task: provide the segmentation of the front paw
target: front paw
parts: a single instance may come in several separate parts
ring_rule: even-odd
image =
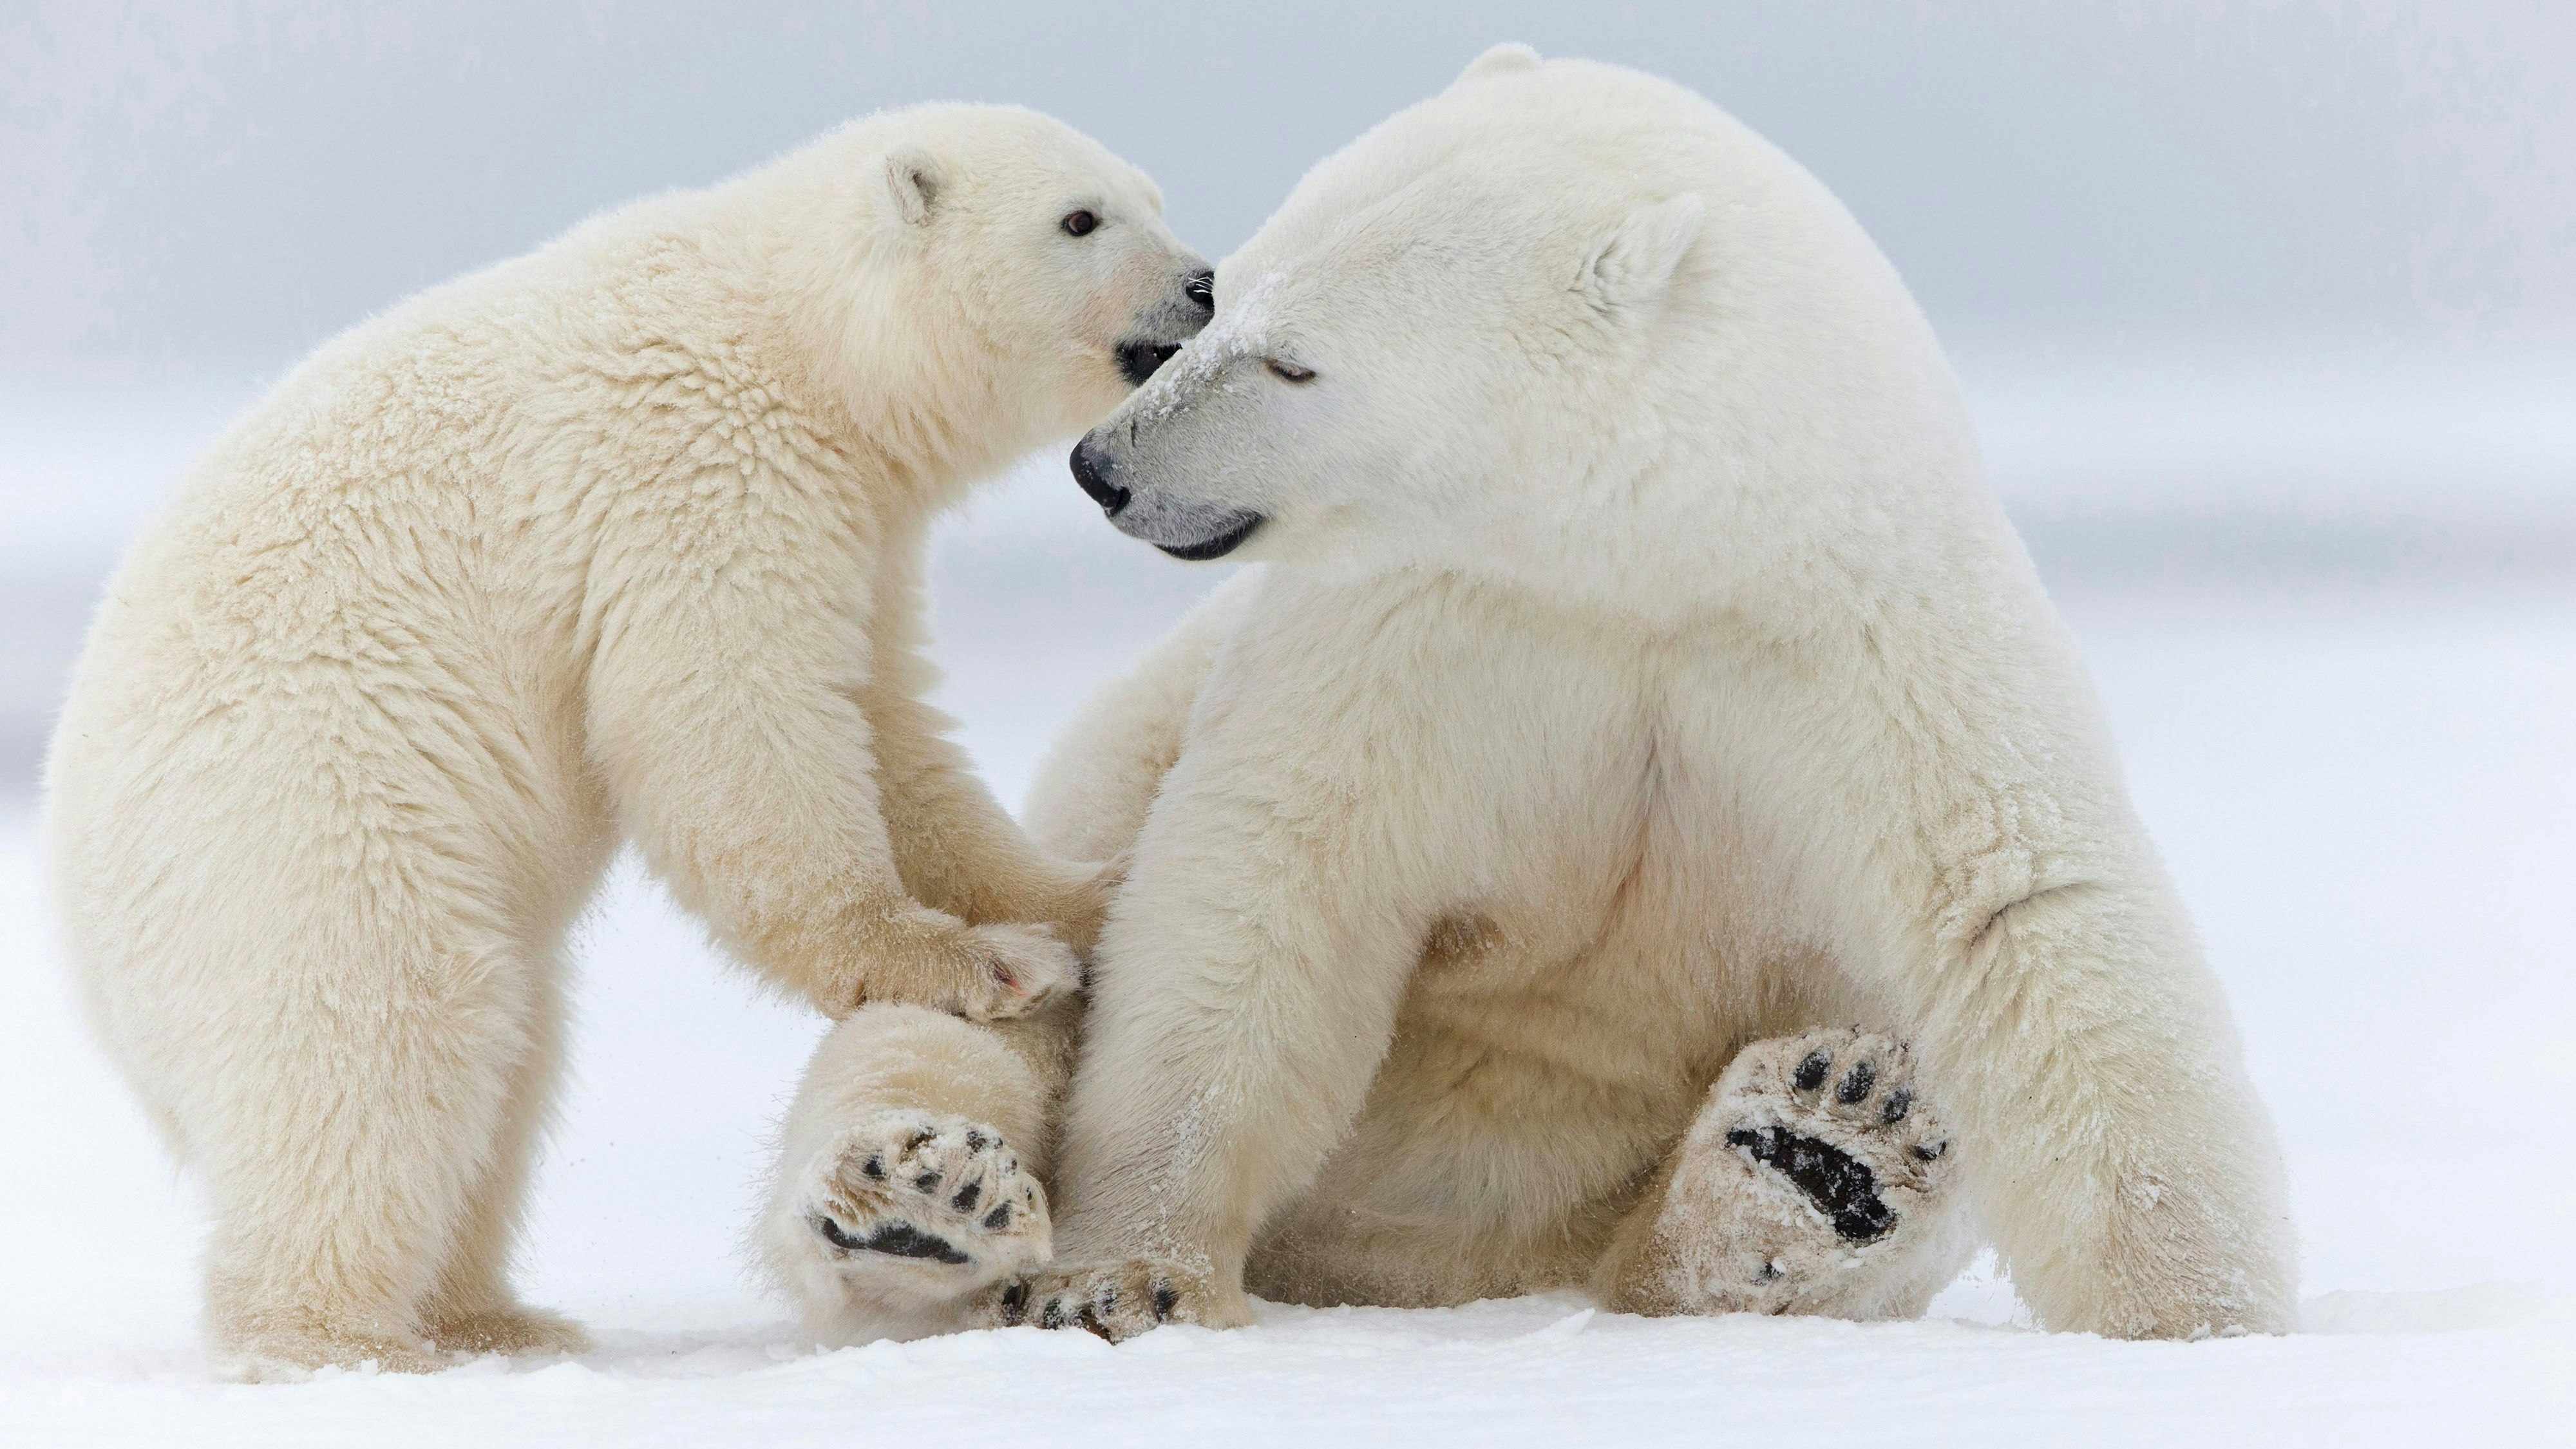
[[[959,938],[968,966],[952,1009],[971,1020],[1008,1019],[1030,1013],[1059,994],[1079,989],[1082,968],[1072,948],[1045,926],[993,924],[964,929]]]
[[[1172,1322],[1229,1328],[1249,1321],[1247,1314],[1218,1307],[1206,1273],[1168,1260],[1140,1259],[1045,1268],[1026,1275],[985,1296],[977,1311],[984,1327],[1031,1325],[1047,1329],[1080,1328],[1116,1343]]]

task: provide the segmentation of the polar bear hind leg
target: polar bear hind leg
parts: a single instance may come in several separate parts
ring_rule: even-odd
[[[988,1125],[944,1114],[893,1109],[854,1124],[811,1162],[798,1199],[804,1225],[851,1274],[883,1277],[915,1266],[932,1271],[919,1297],[957,1296],[1047,1258],[1051,1225],[1042,1188],[1011,1147]]]
[[[1622,1226],[1596,1275],[1596,1289],[1612,1308],[1651,1314],[1792,1313],[1864,1319],[1916,1316],[1963,1265],[1972,1246],[1954,1179],[1956,1159],[1946,1127],[1918,1084],[1907,1048],[1888,1037],[1854,1030],[1820,1029],[1750,1044],[1733,1059],[1645,1199]]]
[[[538,1134],[548,1119],[547,1104],[561,1073],[565,1016],[561,961],[532,983],[527,1046],[509,1076],[500,1139],[480,1178],[469,1190],[464,1213],[439,1275],[421,1311],[421,1328],[438,1349],[451,1353],[521,1355],[569,1354],[588,1350],[591,1341],[581,1327],[566,1317],[519,1303],[508,1282],[511,1251],[519,1232]]]
[[[543,1063],[516,1084],[538,1043],[529,1027],[549,963],[517,944],[448,933],[415,916],[408,942],[391,925],[354,948],[379,951],[402,968],[376,973],[397,988],[372,1011],[270,1010],[255,1039],[234,1016],[209,1024],[214,1039],[259,1041],[266,1076],[189,1071],[191,1093],[178,1114],[193,1158],[206,1174],[217,1224],[208,1248],[207,1323],[220,1366],[246,1379],[294,1378],[314,1368],[372,1363],[384,1371],[425,1372],[446,1365],[446,1350],[566,1346],[579,1341],[570,1325],[519,1310],[503,1278],[515,1193],[535,1123],[512,1120],[551,1074]],[[337,961],[309,953],[281,956],[275,970],[302,992],[280,993],[299,1006],[331,982]],[[447,1343],[429,1330],[432,1289],[452,1263],[477,1292],[445,1321]],[[476,1244],[478,1196],[492,1206]]]
[[[757,1251],[774,1281],[797,1305],[809,1335],[832,1345],[940,1332],[956,1327],[970,1297],[1051,1257],[1051,1217],[1043,1181],[1055,1113],[1078,1033],[1078,1003],[1058,1001],[1017,1022],[976,1024],[928,1008],[892,1005],[864,1007],[831,1029],[817,1049],[787,1117],[774,1179],[758,1231]]]

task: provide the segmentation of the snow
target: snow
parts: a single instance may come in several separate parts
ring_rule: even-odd
[[[2576,1184],[2561,1119],[2576,1094],[2568,883],[2576,874],[2576,556],[2562,550],[2576,506],[2565,426],[2522,408],[2529,391],[2471,389],[2437,418],[2362,406],[2389,435],[2357,455],[2318,446],[2355,392],[2320,381],[2308,413],[2233,377],[2023,386],[1967,368],[2002,484],[2095,664],[2140,806],[2196,912],[2288,1146],[2309,1292],[2302,1334],[2188,1344],[2129,1344],[2038,1332],[1985,1261],[1914,1324],[1620,1318],[1559,1295],[1438,1311],[1264,1309],[1259,1326],[1225,1335],[1177,1327],[1122,1346],[1025,1329],[815,1354],[751,1286],[740,1251],[764,1136],[818,1030],[720,965],[688,922],[624,864],[584,933],[574,1070],[538,1192],[522,1278],[531,1299],[583,1318],[600,1348],[574,1361],[480,1361],[429,1379],[334,1372],[297,1386],[214,1383],[193,1337],[201,1207],[84,1036],[48,935],[23,766],[100,569],[173,466],[236,399],[109,429],[107,447],[64,444],[96,418],[57,408],[0,434],[0,750],[0,901],[0,1394],[0,1444],[917,1444],[1028,1435],[1044,1442],[1522,1444],[1774,1442],[2415,1444],[2562,1435],[2576,1407]],[[1154,637],[1223,571],[1182,569],[1101,527],[1050,457],[944,535],[937,584],[949,707],[1007,798],[1080,693]],[[2464,473],[2438,467],[2450,435],[2488,440]]]

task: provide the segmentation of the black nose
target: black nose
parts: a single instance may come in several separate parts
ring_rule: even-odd
[[[1214,313],[1213,286],[1213,269],[1203,269],[1191,275],[1186,281],[1184,289],[1186,295],[1212,317]]]
[[[1071,472],[1081,489],[1104,510],[1105,515],[1113,518],[1127,506],[1131,498],[1130,492],[1109,481],[1108,474],[1112,466],[1087,439],[1077,445],[1070,457]]]

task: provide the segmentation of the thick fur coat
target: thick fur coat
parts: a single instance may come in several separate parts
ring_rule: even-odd
[[[913,1223],[956,1256],[951,1292],[1025,1273],[990,1314],[1125,1333],[1168,1319],[1246,1322],[1246,1289],[1309,1302],[1437,1303],[1587,1283],[1616,1305],[1661,1312],[1915,1310],[1956,1266],[1971,1208],[2021,1292],[2051,1327],[2154,1337],[2283,1328],[2295,1299],[2280,1158],[2221,996],[2125,790],[2082,661],[1984,479],[1954,379],[1927,325],[1886,260],[1821,185],[1746,129],[1674,85],[1512,47],[1324,162],[1224,267],[1217,320],[1176,361],[1088,437],[1075,459],[1117,526],[1199,558],[1230,552],[1269,563],[1227,588],[1130,679],[1111,687],[1060,745],[1032,808],[1032,827],[1061,853],[1133,848],[1095,962],[1095,986],[1052,1173],[1051,1245],[1021,1240],[991,1254],[966,1220]],[[942,1106],[946,1068],[841,1100],[855,1151],[895,1131],[933,1147],[991,1109]],[[1042,1053],[965,1023],[844,1026],[878,1071]],[[781,1181],[806,1222],[902,1215],[904,1197],[794,1148]],[[817,1322],[859,1313],[876,1292],[866,1252],[830,1258],[846,1285]],[[1043,1129],[1048,1102],[1014,1100],[1015,1133]],[[1013,1140],[1015,1174],[1049,1148]]]
[[[425,1369],[447,1351],[568,1346],[572,1326],[517,1304],[505,1282],[510,1236],[562,1047],[562,939],[618,844],[628,841],[727,949],[770,982],[836,1016],[867,1000],[913,1000],[975,1017],[1016,1015],[1070,982],[1106,897],[1098,875],[1033,848],[942,737],[919,652],[922,539],[935,514],[1011,457],[1095,419],[1209,314],[1206,268],[1165,230],[1152,184],[1084,137],[1023,110],[947,106],[870,118],[722,187],[638,203],[530,255],[423,295],[326,346],[226,433],[128,555],[97,618],[49,759],[48,839],[65,938],[100,1039],[212,1198],[207,1327],[219,1355],[252,1374],[361,1362]]]

